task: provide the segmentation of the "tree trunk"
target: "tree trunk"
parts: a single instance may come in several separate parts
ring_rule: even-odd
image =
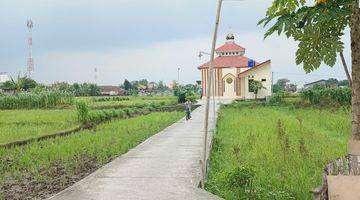
[[[348,69],[347,62],[346,64],[345,58],[343,54],[343,51],[341,51],[340,54],[341,59],[344,69],[345,72],[348,80],[349,82],[349,86],[352,87],[352,80],[349,72]]]
[[[352,62],[352,80],[353,78],[352,85],[352,139],[360,141],[360,17],[359,0],[354,0],[352,7],[352,13],[350,21],[351,35],[351,40]]]

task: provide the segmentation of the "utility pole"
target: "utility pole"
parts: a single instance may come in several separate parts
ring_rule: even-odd
[[[28,45],[29,53],[27,61],[27,74],[28,78],[31,78],[31,72],[35,71],[34,70],[34,63],[32,53],[32,33],[33,23],[31,19],[30,18],[27,22],[27,27],[29,32],[28,41]]]
[[[180,82],[180,69],[182,68],[178,67],[177,72],[177,77],[178,75],[177,79],[178,85]]]
[[[208,73],[207,89],[206,96],[205,120],[204,129],[205,134],[204,135],[204,148],[202,164],[202,181],[201,185],[203,189],[205,187],[205,183],[207,167],[207,139],[208,135],[209,115],[209,108],[211,92],[211,88],[213,80],[213,63],[215,54],[215,50],[217,37],[220,18],[221,9],[223,0],[219,0],[218,2],[216,18],[215,27],[212,44],[211,55]]]
[[[97,67],[95,67],[94,70],[94,78],[95,84],[97,84],[98,74],[97,75],[98,71]]]
[[[271,93],[273,96],[273,90],[274,82],[273,78],[274,80],[274,72],[272,72],[271,86]]]

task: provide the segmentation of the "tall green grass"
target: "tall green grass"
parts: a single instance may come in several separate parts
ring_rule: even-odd
[[[41,93],[23,92],[25,93],[21,93],[14,95],[10,95],[0,96],[0,109],[24,109],[47,108],[53,108],[59,106],[68,106],[73,104],[75,99],[73,94],[69,93],[57,92],[39,92]]]
[[[351,133],[351,116],[349,112],[341,110],[335,111],[308,109],[298,109],[276,106],[243,105],[239,104],[223,107],[219,113],[218,126],[211,155],[209,178],[206,189],[226,199],[312,199],[310,191],[321,184],[323,168],[329,161],[346,154],[346,145]]]

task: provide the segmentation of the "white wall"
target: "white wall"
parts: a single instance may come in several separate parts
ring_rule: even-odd
[[[0,74],[0,83],[3,83],[10,80],[10,77],[6,74]]]
[[[253,69],[248,72],[245,72],[242,76],[243,81],[242,83],[246,87],[241,88],[245,90],[241,93],[245,95],[244,96],[242,95],[243,98],[248,99],[254,99],[255,97],[254,93],[253,92],[249,92],[249,83],[248,85],[249,76],[254,78],[253,79],[257,81],[261,81],[262,79],[266,79],[266,81],[262,82],[263,86],[267,89],[261,89],[258,93],[257,97],[260,98],[264,98],[268,96],[271,96],[272,86],[272,80],[271,63],[269,62],[270,63],[266,63],[262,66]]]

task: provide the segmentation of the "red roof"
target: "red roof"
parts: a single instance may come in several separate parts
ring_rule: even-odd
[[[231,42],[227,43],[220,47],[216,49],[216,52],[225,52],[240,51],[245,51],[245,48],[242,47],[238,45],[234,42]]]
[[[240,68],[247,68],[248,66],[248,62],[250,59],[244,56],[221,56],[214,59],[214,67],[217,68],[229,68],[233,67]],[[208,68],[210,62],[208,62],[198,67],[200,69],[204,68]],[[256,63],[255,61],[255,65],[258,65],[257,61]]]

